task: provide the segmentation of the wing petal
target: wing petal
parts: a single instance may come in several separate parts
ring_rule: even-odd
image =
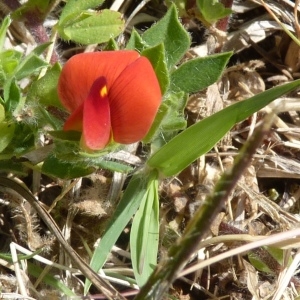
[[[99,77],[94,83],[91,88],[90,92],[87,97],[83,104],[83,115],[82,128],[83,126],[81,142],[83,148],[93,150],[98,150],[103,149],[107,145],[110,140],[111,133],[110,110],[108,97],[107,92],[106,79],[103,77]]]

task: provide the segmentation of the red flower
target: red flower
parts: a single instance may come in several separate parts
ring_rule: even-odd
[[[124,51],[117,51],[86,53],[75,55],[64,65],[58,83],[58,94],[63,105],[71,114],[64,125],[64,130],[74,130],[82,132],[81,143],[84,148],[95,150],[101,150],[112,140],[122,144],[128,144],[136,142],[144,138],[152,124],[161,101],[161,92],[157,78],[151,64],[147,58],[141,56],[135,51]]]

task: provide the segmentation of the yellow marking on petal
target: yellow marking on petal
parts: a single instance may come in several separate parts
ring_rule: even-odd
[[[100,96],[102,97],[107,96],[108,91],[107,93],[107,87],[105,86],[101,88],[100,91]]]

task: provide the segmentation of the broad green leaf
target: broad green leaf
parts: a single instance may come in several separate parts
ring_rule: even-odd
[[[18,105],[21,99],[21,92],[19,87],[16,82],[15,78],[12,78],[6,82],[4,86],[3,91],[5,106],[6,111],[10,113],[13,113],[13,111]]]
[[[48,63],[47,63],[42,59],[35,54],[36,53],[31,53],[23,59],[16,70],[16,71],[15,75],[17,80],[19,80],[31,75],[38,71],[42,68],[48,66]]]
[[[170,80],[168,71],[166,63],[165,53],[163,44],[160,44],[152,48],[149,48],[145,50],[141,53],[141,55],[147,57],[151,63],[153,67],[159,82],[162,94],[164,94],[168,88]]]
[[[60,26],[69,21],[73,20],[73,19],[78,17],[83,11],[94,8],[98,6],[102,5],[105,0],[87,0],[83,1],[73,0],[68,0],[61,13],[59,21],[59,26]]]
[[[174,176],[189,165],[200,156],[208,152],[234,125],[250,116],[277,98],[297,88],[300,84],[300,80],[297,80],[290,83],[270,89],[251,98],[234,104],[208,117],[193,125],[178,135],[160,149],[149,159],[148,164],[149,166],[157,169],[165,176]]]
[[[74,22],[67,25],[63,27],[58,27],[58,31],[62,38],[66,40],[72,40],[78,43],[84,44],[103,43],[109,41],[109,39],[117,36],[123,31],[124,23],[122,19],[121,14],[118,12],[106,9],[96,13],[89,12],[82,15],[79,20],[74,20]]]
[[[42,55],[45,50],[52,44],[52,42],[48,42],[37,46],[37,47],[33,49],[31,53],[33,53],[39,56],[40,55]]]
[[[148,143],[152,141],[156,138],[151,145],[153,149],[158,149],[168,141],[180,130],[186,129],[186,120],[184,114],[184,109],[186,105],[187,97],[184,92],[174,92],[172,93],[167,93],[165,96],[153,123],[147,135],[143,140],[144,143]]]
[[[57,86],[59,77],[61,70],[60,64],[55,64],[51,69],[47,70],[46,74],[40,79],[36,81],[34,81],[30,88],[27,98],[27,101],[30,101],[34,103],[39,103],[43,105],[53,106],[57,107],[62,108],[62,106],[58,97],[57,90]]]
[[[252,265],[258,270],[262,272],[264,272],[270,274],[274,274],[274,272],[270,270],[270,269],[266,264],[266,263],[262,261],[260,257],[258,256],[253,252],[252,252],[248,254],[248,258],[251,264]]]
[[[266,251],[268,251],[273,258],[281,265],[283,264],[284,258],[284,252],[285,250],[278,248],[269,246],[265,246]],[[292,262],[292,258],[289,259],[290,263]]]
[[[14,133],[15,127],[13,123],[3,122],[1,123],[0,124],[0,133],[1,131],[0,140],[0,153],[9,145],[12,140],[14,136]]]
[[[19,80],[28,76],[30,76],[41,69],[41,68],[49,66],[48,65],[48,63],[39,57],[47,48],[52,43],[45,43],[38,46],[29,54],[21,60],[18,57],[18,60],[20,60],[14,69],[13,74],[10,74],[15,76],[17,80]],[[13,55],[16,56],[16,53]]]
[[[128,173],[134,170],[133,169],[133,168],[127,165],[125,165],[121,163],[115,161],[101,160],[97,162],[95,162],[95,166],[96,166],[99,168],[108,170],[121,173]]]
[[[145,44],[138,32],[133,28],[133,29],[130,36],[128,43],[127,41],[126,49],[129,50],[135,50],[141,52],[145,48]]]
[[[232,53],[228,52],[204,57],[191,60],[179,66],[175,71],[171,73],[171,90],[181,90],[187,93],[191,93],[196,92],[202,90],[218,80],[224,69]]]
[[[212,24],[216,21],[230,15],[232,13],[231,9],[223,7],[225,6],[217,0],[197,0],[197,5],[204,19],[211,24]]]
[[[116,242],[121,233],[132,217],[136,212],[146,194],[151,181],[157,179],[152,173],[146,174],[148,175],[138,173],[134,175],[130,181],[121,200],[116,209],[114,214],[108,224],[105,233],[101,239],[99,244],[95,250],[90,264],[91,268],[97,272],[101,269],[107,258],[113,246]],[[91,284],[89,280],[85,282],[84,294],[87,294]]]
[[[133,268],[136,280],[140,287],[145,284],[157,263],[157,259],[159,235],[159,208],[158,185],[158,180],[151,180],[149,184],[147,192],[133,220],[130,237],[130,249]]]
[[[2,74],[1,77],[3,78],[1,83],[3,84],[6,83],[6,79],[12,77],[17,67],[22,56],[22,53],[19,52],[14,50],[7,50],[0,53],[0,69]]]
[[[119,47],[116,41],[114,40],[116,39],[110,38],[105,47],[103,50],[106,51],[114,51],[119,50]]]
[[[177,11],[175,5],[172,5],[164,17],[154,25],[146,31],[142,36],[143,41],[150,47],[153,47],[159,44],[163,43],[165,48],[166,56],[166,62],[169,69],[173,67],[180,60],[190,47],[190,38],[187,32],[180,23],[178,19]]]
[[[268,273],[273,274],[276,272],[277,268],[283,264],[284,256],[284,250],[278,248],[267,246],[260,249],[259,249],[248,254],[249,261],[250,261],[257,270]],[[291,263],[293,258],[289,258],[289,263]]]
[[[4,50],[3,49],[6,36],[6,33],[9,26],[11,22],[11,19],[9,15],[7,15],[4,19],[3,17],[0,27],[0,51]]]
[[[1,153],[0,156],[0,168],[1,172],[9,173],[13,173],[14,175],[21,176],[28,176],[28,170],[22,163],[13,161],[12,159],[8,159],[2,160]]]
[[[63,161],[52,155],[50,155],[44,162],[43,166],[42,167],[42,173],[52,177],[57,177],[63,179],[71,179],[85,176],[90,174],[95,171],[95,168],[91,166],[90,167],[86,166],[79,165],[73,162],[65,161]]]
[[[91,153],[80,152],[81,150],[79,147],[78,139],[81,135],[77,132],[73,132],[51,131],[51,135],[55,137],[55,146],[50,155],[46,159],[41,171],[50,176],[58,177],[64,179],[72,179],[78,177],[82,177],[92,173],[98,168],[105,169],[122,173],[127,173],[133,170],[132,167],[124,163],[117,161],[113,161],[105,156],[107,153],[106,151]]]
[[[8,146],[4,149],[3,154],[5,154],[12,155],[17,157],[33,149],[35,145],[35,137],[37,132],[37,128],[27,123],[22,122],[18,122],[13,125],[14,127],[13,137],[11,141]]]

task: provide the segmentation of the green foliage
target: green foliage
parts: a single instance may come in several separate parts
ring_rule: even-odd
[[[229,53],[224,53],[198,58],[193,59],[179,66],[179,68],[175,70],[171,73],[171,88],[174,90],[179,90],[183,91],[187,93],[191,93],[196,92],[202,90],[218,80],[228,61],[232,53],[228,52]]]
[[[131,229],[130,242],[131,256],[134,273],[138,284],[141,287],[147,282],[156,265],[158,252],[159,230],[159,203],[157,174],[153,173],[153,178],[149,179],[149,183],[147,191],[133,220]]]
[[[130,181],[121,200],[116,209],[113,216],[109,222],[98,246],[95,250],[90,264],[93,270],[98,271],[102,267],[106,260],[108,255],[121,233],[132,217],[135,214],[148,191],[153,186],[151,182],[157,180],[156,176],[156,172],[147,174],[141,173],[135,174]],[[86,280],[85,287],[85,295],[88,291],[90,286],[90,282]]]
[[[82,44],[103,43],[108,41],[112,38],[118,36],[123,31],[124,23],[119,12],[117,12],[105,9],[99,12],[87,10],[100,5],[105,1],[99,0],[91,0],[85,1],[69,0],[63,10],[59,21],[57,25],[57,30],[61,37],[67,41],[71,40]]]
[[[252,115],[252,114],[265,106],[275,99],[296,88],[300,85],[300,80],[299,80],[268,90],[249,99],[234,104],[212,115],[193,125],[179,134],[155,153],[148,161],[148,165],[159,170],[164,176],[173,176],[175,175],[184,169],[196,159],[207,152],[231,129],[233,125]]]
[[[6,16],[2,21],[0,27],[0,51],[2,51],[3,50],[6,34],[8,28],[11,23],[11,20],[9,16]]]
[[[275,274],[276,270],[272,269],[272,266],[276,268],[278,267],[276,266],[282,265],[283,259],[283,252],[284,250],[278,248],[270,247],[263,247],[265,248],[260,251],[254,251],[248,254],[248,258],[251,264],[259,271],[264,272],[270,274]],[[262,251],[267,253],[265,253],[261,254]],[[273,262],[273,259],[275,259],[275,262]],[[276,264],[275,266],[273,265]]]
[[[211,24],[212,24],[218,20],[223,18],[231,14],[232,13],[231,9],[223,7],[225,6],[217,0],[197,0],[196,2],[201,14],[206,21]]]
[[[142,38],[139,34],[134,28],[131,33],[129,41],[127,42],[126,49],[129,50],[135,50],[141,52],[142,52],[145,47],[146,47],[145,43]]]
[[[59,64],[55,64],[52,68],[48,69],[46,73],[43,77],[36,81],[34,81],[29,90],[28,96],[27,97],[27,101],[34,103],[38,103],[42,105],[54,106],[62,109],[62,106],[57,93],[57,85],[59,76],[61,71],[61,67]]]
[[[1,122],[0,125],[0,130],[1,134],[0,139],[0,152],[2,152],[9,144],[13,138],[14,136],[14,132],[15,128],[14,124],[10,124],[6,122]]]
[[[59,25],[63,25],[65,23],[72,21],[72,19],[77,18],[83,11],[94,8],[103,4],[104,0],[88,0],[84,1],[72,0],[68,0],[61,13],[59,21]]]
[[[160,84],[160,87],[163,95],[166,92],[169,87],[170,77],[169,79],[169,74],[167,68],[165,54],[164,44],[158,44],[158,45],[151,48],[147,48],[140,54],[148,58],[152,64]]]
[[[168,93],[165,96],[152,126],[146,137],[142,140],[146,143],[152,142],[152,150],[158,149],[178,133],[178,131],[186,128],[186,121],[184,115],[184,111],[187,99],[186,93],[182,92],[174,92]]]
[[[58,278],[49,274],[44,274],[43,278],[43,282],[48,285],[54,288],[54,290],[59,291],[60,291],[65,295],[69,297],[76,296],[76,294]],[[38,279],[44,270],[44,268],[41,268],[39,265],[31,263],[30,261],[27,261],[28,267],[28,273]]]
[[[177,12],[176,8],[173,4],[165,16],[158,22],[146,31],[142,36],[143,40],[148,47],[153,47],[163,43],[165,48],[166,62],[169,69],[174,67],[175,64],[179,62],[179,61],[187,51],[190,45],[190,38],[188,34],[179,21]]]

